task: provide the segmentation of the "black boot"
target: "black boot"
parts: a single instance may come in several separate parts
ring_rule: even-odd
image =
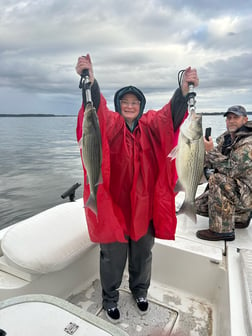
[[[206,230],[200,230],[196,232],[196,236],[201,239],[211,241],[222,241],[220,240],[228,241],[232,241],[235,239],[235,235],[234,231],[225,233],[219,233],[212,231],[208,229],[204,229]]]

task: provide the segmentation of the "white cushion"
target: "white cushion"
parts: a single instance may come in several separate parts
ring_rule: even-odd
[[[41,213],[12,226],[5,234],[2,240],[1,247],[4,255],[8,263],[13,266],[30,273],[36,273],[41,274],[56,271],[64,268],[74,261],[93,244],[89,239],[82,198],[74,202],[68,202],[54,207]]]

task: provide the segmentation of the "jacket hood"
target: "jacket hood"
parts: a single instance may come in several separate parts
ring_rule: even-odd
[[[120,89],[115,93],[114,99],[115,111],[119,112],[121,114],[120,100],[121,100],[124,95],[129,93],[133,94],[139,99],[140,103],[140,109],[139,114],[137,118],[137,121],[142,115],[145,107],[146,101],[146,99],[144,95],[141,90],[135,87],[130,85],[131,86],[127,86]]]

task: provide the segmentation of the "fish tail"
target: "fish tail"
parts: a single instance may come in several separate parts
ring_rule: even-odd
[[[177,214],[184,214],[188,217],[195,223],[197,222],[196,211],[195,212],[195,207],[194,203],[190,203],[185,201],[184,202],[179,210]]]
[[[88,208],[94,212],[97,217],[97,204],[96,200],[91,193],[85,205],[83,206],[86,208]]]

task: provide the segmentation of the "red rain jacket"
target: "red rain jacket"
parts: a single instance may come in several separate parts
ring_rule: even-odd
[[[169,153],[176,143],[178,134],[174,134],[170,102],[158,111],[150,110],[142,115],[132,134],[127,127],[124,118],[119,114],[108,109],[105,98],[101,95],[100,104],[97,112],[100,125],[102,140],[102,173],[103,183],[98,186],[97,197],[97,217],[90,209],[85,208],[86,217],[90,238],[93,242],[108,243],[117,241],[126,242],[125,235],[136,241],[146,234],[152,219],[156,238],[174,240],[175,236],[176,224],[174,189],[176,178],[175,163],[167,157]],[[77,130],[77,140],[81,144],[84,109],[82,105],[78,115]],[[90,195],[89,187],[86,183],[86,171],[84,165],[84,204]]]

